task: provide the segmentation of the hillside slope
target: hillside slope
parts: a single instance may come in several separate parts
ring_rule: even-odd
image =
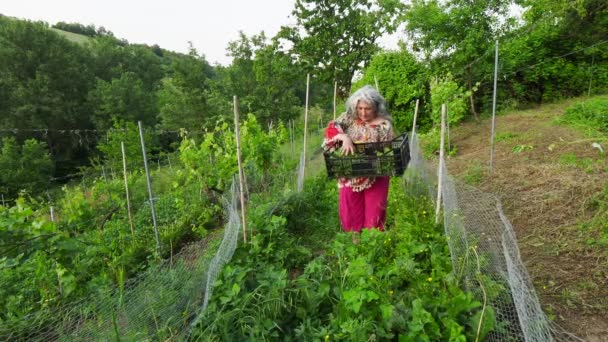
[[[522,258],[533,280],[545,312],[567,330],[589,341],[608,341],[608,248],[600,226],[590,223],[608,197],[607,185],[608,157],[590,144],[600,142],[605,151],[608,147],[608,141],[590,137],[581,131],[556,122],[567,107],[581,99],[574,99],[525,111],[511,112],[497,117],[493,176],[489,176],[490,143],[491,119],[463,124],[451,130],[451,142],[458,152],[448,160],[448,167],[451,174],[488,192],[494,193],[502,200],[505,211],[517,233]]]
[[[84,35],[74,33],[54,28],[49,28],[53,31],[54,31],[63,36],[67,39],[71,41],[79,44],[83,44],[88,43],[91,39],[91,38]]]

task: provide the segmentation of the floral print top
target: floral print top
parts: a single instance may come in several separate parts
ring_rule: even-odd
[[[393,140],[394,136],[392,125],[389,120],[383,120],[378,123],[371,124],[359,119],[354,119],[345,113],[341,115],[329,124],[325,131],[325,136],[322,146],[324,150],[332,152],[341,147],[342,142],[336,139],[337,134],[346,133],[351,139],[355,143],[376,142]],[[374,184],[376,177],[354,177],[350,178],[342,177],[338,179],[338,188],[349,187],[355,192],[359,192],[369,188]]]

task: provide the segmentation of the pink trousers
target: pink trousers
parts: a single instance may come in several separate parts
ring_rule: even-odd
[[[339,190],[339,214],[343,230],[347,232],[354,231],[359,232],[364,228],[377,228],[383,231],[386,218],[386,211],[389,186],[389,177],[377,177],[373,185],[369,188],[360,192],[355,192],[349,187],[344,187]]]

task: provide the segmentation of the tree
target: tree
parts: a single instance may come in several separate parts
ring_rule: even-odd
[[[87,25],[87,26],[77,23],[58,22],[52,27],[61,30],[90,37],[94,37],[98,34],[94,25]]]
[[[280,120],[289,120],[298,115],[298,106],[304,101],[298,96],[297,89],[304,89],[303,74],[302,69],[295,62],[290,54],[281,50],[278,39],[267,39],[264,33],[248,37],[241,32],[239,39],[229,43],[228,53],[233,59],[232,64],[225,68],[217,68],[217,78],[212,81],[210,96],[219,106],[228,109],[227,113],[230,117],[232,113],[232,106],[225,107],[219,99],[224,99],[230,103],[235,94],[239,100],[239,106],[241,113],[253,113],[260,123],[265,126],[271,122],[276,123]]]
[[[93,106],[94,118],[95,124],[98,129],[107,129],[111,127],[111,120],[118,119],[133,122],[141,121],[147,126],[151,126],[155,125],[157,111],[155,93],[146,90],[143,82],[132,72],[125,72],[117,79],[112,79],[110,83],[103,80],[98,80],[97,87],[90,93],[90,99]]]
[[[46,144],[33,139],[26,140],[22,145],[18,145],[15,138],[4,138],[0,146],[0,170],[4,170],[0,174],[0,192],[9,196],[16,196],[19,191],[24,190],[30,192],[47,188],[53,171],[53,165]]]
[[[608,53],[605,43],[608,39],[608,7],[604,1],[597,0],[569,1],[564,0],[550,1],[545,0],[531,1],[526,0],[517,2],[526,8],[522,15],[523,25],[508,36],[508,40],[501,46],[502,72],[510,76],[505,81],[504,96],[520,103],[539,103],[565,97],[576,96],[589,92],[601,93],[608,91]]]
[[[375,79],[379,79],[379,87],[387,103],[387,108],[393,117],[395,128],[399,131],[407,131],[411,129],[416,99],[420,100],[419,114],[417,120],[419,124],[429,124],[431,120],[424,107],[429,101],[429,71],[427,67],[416,59],[413,54],[404,49],[400,51],[378,53],[373,57],[368,67],[364,71],[363,77],[352,86],[358,88],[366,84],[374,84]]]
[[[396,28],[396,18],[402,8],[400,1],[394,0],[297,0],[293,14],[296,18],[298,24],[294,27],[283,27],[279,36],[293,42],[293,50],[299,61],[309,68],[309,71],[319,76],[322,81],[332,85],[337,80],[339,87],[338,96],[343,99],[350,91],[352,79],[356,71],[366,66],[373,54],[377,52],[378,48],[376,42],[384,33],[392,33]]]
[[[157,94],[159,101],[159,116],[161,128],[176,130],[182,128],[193,130],[198,130],[210,125],[215,120],[211,119],[212,114],[208,103],[209,81],[214,75],[213,69],[202,56],[198,55],[197,51],[191,45],[189,56],[174,57],[170,69],[170,77],[163,80],[162,84]]]
[[[431,68],[435,74],[444,75],[450,72],[460,81],[467,85],[467,89],[473,94],[475,84],[481,77],[475,68],[482,70],[482,76],[488,68],[477,66],[477,61],[493,61],[494,41],[511,28],[513,21],[508,14],[510,0],[481,0],[477,1],[459,0],[440,1],[436,0],[422,0],[413,2],[405,17],[408,37],[415,51],[420,51],[431,64]],[[473,96],[470,96],[470,111],[477,118],[477,112]]]
[[[102,154],[102,160],[96,159],[92,161],[96,166],[107,165],[116,170],[122,169],[122,153],[121,142],[124,142],[127,167],[129,171],[141,170],[144,165],[142,157],[142,149],[138,126],[133,122],[115,119],[112,128],[108,130],[104,139],[101,139],[98,145],[98,149]],[[158,148],[158,144],[154,137],[150,131],[144,131],[144,139],[146,146],[146,150],[148,157]]]
[[[90,68],[91,56],[85,48],[69,41],[50,29],[43,23],[35,23],[1,18],[0,33],[0,93],[2,97],[0,104],[0,127],[14,129],[48,129],[45,139],[55,162],[63,164],[56,169],[69,168],[86,162],[86,157],[81,154],[83,146],[74,144],[71,138],[56,131],[67,129],[92,129],[92,123],[87,99],[87,94],[94,84],[94,78]],[[24,136],[18,135],[17,142],[24,141]]]

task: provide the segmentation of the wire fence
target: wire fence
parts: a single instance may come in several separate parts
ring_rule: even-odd
[[[241,192],[233,181],[232,186],[219,201],[224,203],[223,215],[227,222],[222,230],[186,247],[160,264],[149,268],[135,277],[110,288],[104,287],[79,300],[55,307],[48,306],[17,321],[0,321],[0,340],[22,341],[105,340],[109,339],[160,340],[183,338],[200,319],[212,294],[213,285],[222,268],[230,259],[236,247],[241,229],[238,198]],[[49,197],[48,219],[59,225],[69,225],[70,211]],[[91,182],[83,182],[70,192],[90,193],[86,183],[100,182],[113,190],[118,189],[122,180],[110,178],[108,174],[93,176]],[[104,213],[97,212],[88,219],[79,218],[73,228],[83,230],[103,230]],[[281,184],[294,189],[303,182],[302,166],[292,172],[272,179],[273,185]],[[179,198],[173,194],[160,193],[152,200],[161,202],[159,220],[162,224],[171,218],[171,213],[167,211],[166,205],[185,198]],[[144,216],[150,201],[143,196],[144,190],[139,189],[140,193],[133,206],[136,213]],[[254,184],[257,188],[268,179],[254,174],[248,177],[247,184]],[[121,209],[113,214],[126,216],[124,201],[121,197],[115,204]],[[145,187],[140,179],[138,187]],[[103,186],[95,191],[104,191]],[[268,189],[267,184],[260,189]],[[128,232],[126,225],[123,231]]]
[[[497,328],[488,335],[487,341],[583,341],[554,323],[549,321],[542,309],[530,278],[521,259],[514,230],[502,209],[501,202],[494,196],[457,180],[450,175],[444,161],[441,181],[442,185],[443,224],[451,255],[454,273],[460,278],[465,289],[473,294],[477,300],[491,307],[499,324]],[[411,159],[406,179],[410,189],[419,193],[425,193],[432,198],[437,198],[437,173],[423,157],[416,134],[410,140]]]
[[[220,242],[220,232],[186,247],[179,253],[157,266],[150,268],[138,276],[111,289],[94,293],[82,300],[50,311],[44,311],[27,316],[16,326],[0,325],[0,340],[39,341],[131,339],[140,340],[167,340],[187,337],[190,328],[198,323],[212,294],[213,284],[225,264],[229,262],[237,245],[241,227],[238,211],[238,190],[234,184],[224,199],[227,222]],[[454,273],[462,279],[465,288],[494,311],[499,325],[488,337],[488,341],[581,341],[549,321],[542,310],[532,284],[520,257],[514,232],[498,201],[494,196],[457,181],[444,168],[442,183],[443,221],[453,264]],[[437,174],[423,157],[415,133],[410,140],[411,160],[404,180],[412,192],[436,198]],[[293,188],[301,186],[302,181],[285,178]]]

